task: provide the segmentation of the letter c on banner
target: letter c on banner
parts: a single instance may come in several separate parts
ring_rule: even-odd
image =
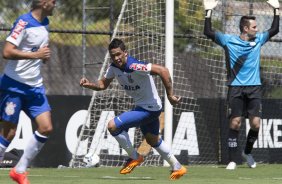
[[[80,132],[77,131],[82,128],[82,127],[85,122],[87,115],[87,110],[79,110],[73,114],[68,122],[66,129],[65,135],[65,139],[67,147],[72,154],[75,154],[79,156],[84,155],[87,153],[87,149],[88,139],[82,140],[81,141],[78,148],[77,147],[78,140]],[[88,126],[89,128],[89,118],[85,126]],[[77,148],[77,153],[76,151]]]

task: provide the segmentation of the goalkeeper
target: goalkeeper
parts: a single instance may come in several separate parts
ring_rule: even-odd
[[[260,122],[262,110],[262,105],[261,101],[262,95],[262,91],[260,75],[260,52],[261,48],[268,40],[279,32],[279,0],[268,0],[267,2],[274,10],[274,18],[270,29],[260,33],[257,27],[256,17],[252,16],[242,16],[239,23],[240,35],[231,35],[213,31],[211,27],[211,21],[212,11],[217,5],[218,1],[214,0],[203,0],[206,13],[204,29],[204,34],[209,38],[219,45],[224,48],[226,58],[228,94],[227,98],[228,100],[228,111],[230,120],[229,123],[228,144],[229,158],[230,162],[225,169],[234,170],[236,166],[235,158],[238,146],[238,137],[241,124],[241,117],[244,115],[249,118],[251,127],[248,133],[245,148],[241,155],[246,161],[250,168],[256,168],[256,163],[251,154],[254,142],[257,140],[260,126]]]
[[[187,173],[186,168],[181,165],[172,153],[170,149],[163,140],[159,137],[159,117],[161,113],[162,105],[161,100],[158,94],[152,75],[159,75],[165,87],[168,99],[173,106],[179,103],[180,97],[175,96],[173,93],[172,82],[168,69],[162,66],[141,61],[138,60],[128,55],[123,41],[115,38],[110,44],[108,49],[112,60],[112,62],[103,78],[94,83],[89,82],[85,77],[80,80],[80,85],[83,87],[98,91],[101,90],[105,90],[116,77],[120,85],[128,95],[132,97],[137,107],[130,111],[121,114],[108,122],[108,129],[112,136],[117,140],[120,145],[128,154],[129,158],[127,162],[120,171],[120,174],[129,174],[134,168],[142,163],[144,159],[142,155],[139,155],[132,145],[128,133],[128,129],[134,127],[140,127],[142,132],[144,135],[146,140],[153,148],[157,150],[164,160],[165,159],[171,166],[170,180],[175,180]]]

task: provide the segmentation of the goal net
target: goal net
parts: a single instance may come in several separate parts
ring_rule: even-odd
[[[228,128],[228,122],[225,109],[225,99],[227,91],[226,82],[225,56],[223,50],[208,39],[203,35],[204,17],[204,8],[201,0],[175,0],[175,24],[173,73],[174,93],[183,97],[181,103],[173,108],[173,125],[172,150],[178,160],[183,164],[215,164],[224,162],[226,155],[225,141]],[[92,166],[85,162],[84,156],[99,155],[99,164],[105,166],[118,166],[123,165],[127,157],[126,152],[120,148],[117,142],[106,129],[108,121],[118,114],[130,110],[133,106],[132,99],[128,97],[115,80],[107,90],[93,93],[84,125],[81,129],[78,142],[70,163],[70,167],[85,167]],[[125,0],[112,37],[124,39],[130,55],[142,60],[157,64],[165,65],[165,0]],[[238,22],[241,15],[255,15],[259,24],[259,30],[265,30],[270,28],[274,11],[263,1],[229,1],[222,0],[213,12],[212,24],[214,29],[229,33],[239,34]],[[264,95],[267,98],[279,93],[280,83],[276,76],[281,73],[281,65],[278,61],[280,44],[279,38],[276,36],[262,48],[262,77],[267,90]],[[156,166],[163,165],[163,161],[154,149],[150,149],[146,155],[144,165]],[[128,132],[136,150],[141,146],[144,151],[143,137],[139,128],[132,128]],[[166,97],[164,88],[160,79],[155,77],[157,88],[163,102]],[[111,60],[105,52],[105,60],[99,77],[104,74]],[[263,160],[262,151],[254,151]],[[242,134],[247,134],[243,130]],[[259,148],[259,144],[254,146]]]

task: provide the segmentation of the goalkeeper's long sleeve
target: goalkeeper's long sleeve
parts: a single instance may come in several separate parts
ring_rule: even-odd
[[[276,11],[278,11],[278,9],[274,9],[274,18],[270,29],[268,30],[269,34],[269,38],[273,37],[275,35],[279,32],[279,20],[280,22],[279,12],[277,15]]]
[[[212,28],[211,21],[211,17],[209,18],[205,18],[204,31],[204,33],[206,36],[214,41],[215,41],[215,33],[212,29],[211,26]]]

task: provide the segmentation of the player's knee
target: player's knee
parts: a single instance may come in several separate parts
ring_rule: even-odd
[[[113,119],[109,121],[108,124],[107,128],[110,133],[112,134],[116,132],[117,130],[114,120],[115,119]]]
[[[250,117],[251,121],[250,122],[251,129],[256,130],[254,131],[258,131],[260,128],[260,118],[258,117]]]
[[[233,117],[230,121],[230,128],[235,130],[239,130],[241,125],[241,117]]]
[[[151,146],[154,147],[158,144],[159,140],[159,137],[155,135],[151,135],[153,136],[147,136],[146,139],[147,143]]]
[[[39,133],[45,136],[49,136],[53,131],[53,126],[51,125],[48,126],[40,127],[39,126],[38,131]]]

